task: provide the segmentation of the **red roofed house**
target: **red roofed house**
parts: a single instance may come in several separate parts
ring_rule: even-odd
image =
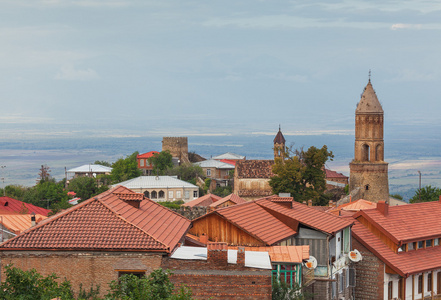
[[[351,231],[352,221],[344,219],[329,213],[318,211],[311,207],[292,201],[292,208],[287,207],[280,197],[274,197],[275,202],[271,201],[272,197],[269,197],[218,209],[192,221],[192,227],[188,233],[199,237],[206,235],[210,241],[226,242],[229,246],[246,246],[250,247],[304,245],[310,245],[310,254],[316,258],[318,264],[314,271],[314,283],[310,286],[311,292],[315,293],[314,299],[332,299],[351,296],[351,290],[348,286],[346,279],[348,271],[347,255],[351,246]],[[343,289],[336,289],[341,285]]]
[[[47,217],[49,212],[51,212],[50,210],[46,209],[27,203],[18,200],[5,196],[4,197],[0,197],[0,209],[3,210],[18,213],[22,213],[29,214],[33,213],[42,215]]]
[[[213,203],[223,198],[214,194],[207,194],[205,195],[200,197],[196,199],[190,201],[186,203],[182,204],[182,206],[187,207],[208,207]]]
[[[143,175],[152,175],[153,166],[152,164],[148,162],[148,159],[152,157],[156,154],[160,154],[159,153],[158,151],[151,151],[149,152],[137,155],[137,161],[138,169],[140,169],[141,170]]]
[[[35,269],[44,276],[55,273],[61,278],[66,278],[71,281],[74,290],[78,291],[80,283],[87,289],[92,285],[100,285],[102,293],[106,292],[109,283],[125,273],[146,274],[161,266],[163,256],[169,256],[183,239],[190,226],[189,220],[146,198],[141,194],[135,193],[124,187],[118,186],[95,197],[85,201],[69,209],[42,221],[37,225],[0,245],[1,270],[3,275],[5,265],[12,263],[23,270]]]
[[[342,184],[344,185],[348,185],[349,183],[349,177],[335,171],[330,170],[325,168],[325,177],[327,181],[329,181]]]
[[[352,228],[353,242],[353,247],[360,251],[363,258],[356,266],[356,277],[357,285],[355,289],[355,299],[439,299],[441,292],[441,196],[439,201],[396,206],[390,206],[383,201],[378,202],[376,209],[362,210],[354,215],[355,223]]]
[[[234,194],[231,194],[209,205],[210,209],[216,209],[224,207],[226,207],[246,202],[245,200]]]

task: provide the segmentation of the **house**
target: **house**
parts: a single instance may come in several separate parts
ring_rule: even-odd
[[[137,155],[137,165],[139,170],[141,170],[143,175],[152,175],[153,167],[152,163],[151,163],[147,160],[152,157],[156,154],[160,154],[159,153],[158,151],[151,151],[149,152]]]
[[[0,224],[1,228],[0,239],[0,243],[14,237],[24,231],[37,224],[48,217],[38,214],[27,214],[17,213],[1,209],[0,210]]]
[[[439,299],[441,292],[441,217],[441,196],[439,201],[395,206],[390,206],[384,201],[377,202],[377,209],[361,210],[353,216],[355,222],[352,228],[353,245],[361,254],[363,258],[355,267],[357,285],[355,289],[355,299],[430,299]]]
[[[211,160],[206,160],[199,162],[193,164],[201,167],[206,177],[216,181],[216,186],[228,186],[230,179],[230,172],[235,169],[235,165],[230,163],[223,162],[218,160],[210,159]]]
[[[234,194],[231,194],[209,205],[210,209],[214,210],[219,208],[226,207],[246,202],[245,200]]]
[[[253,200],[272,195],[272,189],[269,184],[270,178],[275,175],[272,172],[272,167],[274,164],[274,160],[242,160],[236,162],[234,177],[234,188],[233,193],[247,200]]]
[[[109,283],[124,274],[131,273],[137,275],[148,274],[153,270],[161,267],[163,256],[169,256],[183,239],[190,226],[189,220],[154,202],[145,198],[143,194],[136,193],[122,186],[118,186],[51,217],[43,221],[24,232],[0,245],[0,261],[2,276],[4,276],[5,266],[11,263],[23,270],[35,269],[44,276],[55,273],[61,278],[65,278],[71,282],[74,291],[78,292],[81,283],[86,291],[92,286],[100,285],[102,295],[106,292]]]
[[[236,161],[240,160],[244,160],[247,158],[244,156],[229,152],[213,157],[212,158],[212,159],[217,160],[225,160],[223,159]]]
[[[192,289],[192,295],[196,299],[271,299],[271,294],[272,266],[268,252],[262,251],[258,252],[254,251],[248,251],[243,248],[233,249],[229,249],[226,243],[209,243],[204,247],[194,247],[180,246],[169,258],[164,258],[162,266],[163,269],[170,269],[173,273],[170,277],[171,282],[178,286],[184,284]]]
[[[3,196],[5,197],[0,197],[0,210],[24,214],[39,214],[44,216],[47,217],[49,212],[51,212],[50,210],[46,209],[27,203],[11,198],[7,196]]]
[[[176,176],[141,176],[136,178],[135,178],[113,185],[113,187],[120,185],[130,189],[138,193],[143,193],[148,198],[155,201],[171,201],[182,200],[186,202],[199,198],[199,189],[196,185],[177,179]]]
[[[82,177],[95,177],[98,175],[109,175],[113,169],[110,167],[94,164],[87,164],[76,168],[74,168],[67,170],[67,178],[68,180],[73,178]]]
[[[351,249],[351,231],[352,221],[333,215],[293,201],[290,209],[286,204],[284,199],[277,203],[279,197],[276,196],[273,202],[270,197],[218,209],[192,221],[192,227],[189,232],[191,235],[199,237],[206,235],[210,241],[224,242],[231,246],[249,246],[247,247],[306,245],[310,245],[310,254],[317,259],[317,266],[314,270],[314,279],[309,288],[316,294],[315,299],[335,299],[335,297],[350,297],[351,289],[347,284],[347,278],[349,271],[348,254]],[[342,289],[336,289],[341,285]]]
[[[349,177],[335,171],[325,168],[325,177],[327,181],[330,181],[335,183],[339,183],[343,185],[343,187],[349,184]]]

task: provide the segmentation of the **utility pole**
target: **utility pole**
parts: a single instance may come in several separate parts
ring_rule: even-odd
[[[421,202],[421,173],[422,172],[418,171],[419,175],[419,202]]]
[[[7,167],[3,165],[1,166],[0,166],[2,170],[2,173],[3,177],[2,175],[1,179],[3,182],[3,192],[4,190],[3,196],[6,196],[5,189],[5,185],[4,183],[5,179],[4,172],[4,168],[5,168]]]

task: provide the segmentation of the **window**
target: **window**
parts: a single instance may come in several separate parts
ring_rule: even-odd
[[[344,275],[343,277],[343,273],[341,274],[339,274],[339,293],[343,293],[344,288],[345,284],[344,285],[345,277]]]
[[[413,250],[414,250],[414,243],[408,243],[408,251]]]
[[[418,245],[417,249],[420,249],[424,247],[424,241],[420,241],[417,243]]]
[[[168,194],[169,199],[173,199],[173,191],[169,191]]]
[[[427,279],[427,291],[432,291],[432,275],[433,274],[429,273]]]
[[[144,167],[144,159],[141,159],[140,162],[140,166],[143,167]]]
[[[423,278],[422,280],[422,275],[419,275],[418,278],[418,292],[419,294],[422,293],[422,282]]]
[[[206,171],[206,175],[209,176],[211,176],[211,169],[207,169]]]
[[[197,198],[198,196],[198,191],[193,191],[193,198]]]
[[[189,199],[190,197],[190,192],[188,191],[183,192],[185,193],[185,199]]]
[[[298,265],[279,264],[275,264],[273,265],[272,276],[272,280],[279,280],[287,283],[289,287],[293,287],[293,284],[296,282],[300,284],[299,280],[301,275],[299,271],[300,271],[300,269]]]
[[[434,246],[438,246],[439,244],[439,238],[436,238],[434,241]]]
[[[150,194],[149,191],[146,191],[145,190],[144,195],[146,198],[150,198]]]
[[[124,275],[131,274],[137,276],[139,278],[145,277],[145,271],[119,271],[118,274],[118,278]]]
[[[426,240],[426,249],[428,247],[432,247],[432,240]]]
[[[369,190],[369,185],[366,185],[365,188],[365,190]]]
[[[165,198],[165,194],[164,191],[160,190],[162,191],[159,191],[159,198],[162,198],[160,199]]]
[[[176,191],[176,198],[180,199],[181,197],[181,191]]]
[[[388,284],[388,299],[393,299],[393,281],[389,281]]]
[[[437,272],[437,292],[438,294],[441,293],[441,271],[439,272]]]
[[[157,192],[156,191],[152,191],[151,194],[151,199],[157,199]]]

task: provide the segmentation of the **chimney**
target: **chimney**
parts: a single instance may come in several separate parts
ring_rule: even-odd
[[[227,243],[219,242],[208,242],[207,247],[207,260],[208,264],[211,264],[217,266],[225,266],[225,268],[228,264],[228,247]]]
[[[199,237],[199,241],[204,244],[207,245],[208,243],[208,237],[205,233],[201,233],[203,234]]]
[[[237,250],[237,262],[236,262],[238,267],[244,267],[245,265],[245,247],[241,246],[239,246]]]
[[[306,201],[301,202],[306,205],[307,204]]]
[[[331,200],[329,200],[329,204],[328,205],[329,207],[333,207],[333,201]]]
[[[385,216],[389,215],[388,214],[388,210],[389,206],[385,201],[379,201],[377,204],[377,210],[383,214]]]
[[[308,201],[308,206],[312,206],[312,201],[310,198]]]
[[[33,211],[31,214],[31,227],[34,227],[36,224],[36,219],[35,214]]]

